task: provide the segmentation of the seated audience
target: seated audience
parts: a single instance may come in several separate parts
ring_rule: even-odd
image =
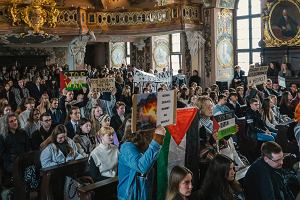
[[[276,125],[278,125],[278,123],[275,118],[275,116],[272,110],[273,103],[271,102],[273,101],[268,98],[265,98],[263,102],[261,112],[263,121],[265,122],[268,129],[269,130],[277,133],[278,129],[277,130]]]
[[[9,113],[6,117],[6,121],[4,131],[0,133],[0,161],[1,167],[4,170],[2,174],[4,176],[3,180],[7,179],[10,180],[12,175],[14,161],[16,160],[18,156],[29,151],[30,149],[30,142],[28,137],[26,133],[23,129],[20,128],[19,122],[17,116],[13,113]]]
[[[236,90],[238,97],[238,103],[241,105],[245,105],[246,103],[244,96],[244,87],[240,86],[239,85],[236,89]]]
[[[48,142],[46,141],[51,139],[51,137],[50,136],[54,127],[52,126],[52,122],[51,115],[48,113],[43,113],[40,117],[40,121],[41,125],[39,129],[33,132],[31,140],[32,148],[34,150],[44,149],[46,146],[44,145]]]
[[[36,108],[35,108],[30,111],[30,114],[24,129],[26,132],[29,138],[31,138],[33,132],[39,129],[41,125],[40,122],[40,111]]]
[[[47,111],[51,116],[53,124],[55,125],[63,123],[65,119],[63,118],[63,114],[61,110],[58,107],[59,102],[57,98],[52,98],[50,101],[50,107]]]
[[[153,183],[152,185],[153,170],[152,168],[156,160],[157,160],[166,131],[163,127],[156,128],[152,136],[150,131],[132,132],[131,129],[131,120],[128,120],[126,124],[124,136],[124,143],[121,145],[119,158],[118,163],[118,176],[119,180],[118,189],[118,199],[139,199],[148,200],[152,199],[152,193]],[[138,188],[143,188],[142,190]]]
[[[235,179],[235,173],[234,162],[228,156],[218,154],[212,159],[210,163],[204,179],[202,187],[195,193],[191,199],[212,200],[228,200],[239,199],[236,197],[242,193],[242,189],[239,183]]]
[[[35,106],[35,102],[33,98],[29,97],[30,98],[25,99],[24,105],[26,109],[26,110],[20,113],[19,115],[20,127],[23,128],[24,128],[26,124],[29,117],[31,111]]]
[[[51,139],[45,149],[41,152],[40,159],[42,168],[46,168],[49,167],[68,162],[69,161],[78,159],[83,158],[81,154],[78,153],[78,149],[75,143],[71,139],[67,137],[67,130],[65,126],[63,125],[57,125],[54,129],[51,135]]]
[[[244,117],[244,113],[245,114],[240,105],[238,101],[238,94],[234,92],[231,92],[228,97],[228,103],[227,101],[226,105],[229,109],[234,111],[235,115],[239,118]]]
[[[124,132],[124,126],[122,126],[125,120],[125,103],[123,102],[117,102],[116,105],[116,114],[111,117],[110,126],[113,127],[117,134],[119,142],[120,140],[121,142]]]
[[[214,106],[213,111],[214,116],[218,115],[223,114],[230,111],[230,109],[226,106],[227,100],[227,96],[226,96],[222,94],[221,93],[218,97],[218,101],[216,105]]]
[[[289,118],[293,119],[294,117],[294,108],[292,107],[291,102],[292,98],[293,98],[290,92],[288,91],[284,91],[286,92],[283,92],[279,106],[280,113],[283,115],[287,115]]]
[[[90,116],[90,120],[92,125],[91,133],[91,137],[96,137],[96,133],[100,130],[101,126],[101,124],[99,120],[100,117],[104,115],[103,109],[98,105],[96,105],[96,106],[92,108]]]
[[[168,184],[168,188],[166,198],[166,200],[188,200],[190,195],[191,195],[193,187],[192,182],[192,172],[188,169],[184,167],[178,166],[174,166],[170,173]]]
[[[266,200],[268,199],[273,200],[277,199],[284,200],[294,200],[295,198],[288,187],[285,183],[283,176],[282,168],[284,157],[281,147],[277,143],[273,142],[267,142],[262,145],[261,150],[261,157],[256,160],[249,168],[244,179],[244,187],[245,191],[246,199],[257,200]]]
[[[119,154],[118,147],[114,145],[113,144],[113,136],[114,132],[113,128],[108,126],[103,126],[105,127],[101,127],[101,128],[98,132],[101,137],[101,142],[91,153],[89,159],[90,170],[90,174],[93,179],[95,182],[100,181],[107,178],[117,176],[118,154]]]
[[[70,120],[65,123],[65,125],[67,129],[67,131],[68,137],[72,139],[75,135],[77,131],[78,127],[78,123],[80,119],[80,111],[78,107],[74,106],[72,106],[70,110],[69,116]]]
[[[91,152],[94,148],[94,146],[90,138],[91,124],[91,123],[88,119],[84,118],[80,119],[78,126],[79,127],[76,134],[73,139],[73,140],[76,144],[80,153],[83,157],[88,157]]]
[[[43,93],[39,101],[41,103],[35,108],[39,109],[40,113],[42,114],[48,111],[50,107],[49,97],[47,93],[44,94]]]
[[[246,117],[248,129],[248,133],[247,133],[250,138],[256,139],[260,141],[274,141],[274,137],[276,137],[276,134],[269,131],[265,123],[262,119],[262,117],[258,110],[259,110],[259,105],[260,105],[258,100],[254,98],[253,97],[250,101],[250,109],[249,107],[246,113]]]

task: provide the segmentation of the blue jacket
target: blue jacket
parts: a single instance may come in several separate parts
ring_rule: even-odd
[[[41,153],[40,158],[42,168],[45,168],[68,162],[68,161],[75,160],[82,158],[84,157],[82,155],[78,153],[78,150],[76,144],[69,138],[68,137],[67,141],[74,151],[74,155],[70,155],[70,154],[65,157],[63,153],[56,147],[54,143],[49,144]]]
[[[118,200],[145,200],[152,199],[152,193],[151,195],[152,187],[152,174],[151,170],[154,163],[157,160],[161,147],[156,141],[152,140],[147,150],[142,154],[138,149],[136,145],[131,142],[126,142],[121,145],[118,164],[118,176],[119,180],[118,191]]]

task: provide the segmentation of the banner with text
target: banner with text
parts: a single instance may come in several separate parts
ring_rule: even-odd
[[[237,132],[237,128],[235,122],[235,118],[234,111],[232,111],[227,113],[215,116],[214,117],[217,122],[218,122],[219,126],[218,135],[218,139],[221,139],[227,136],[235,134]]]
[[[169,71],[160,72],[154,75],[155,74],[147,73],[146,72],[136,69],[134,71],[134,80],[135,86],[139,86],[142,91],[142,89],[146,83],[151,82],[153,86],[155,89],[156,90],[159,88],[162,83],[166,83],[169,88],[171,88],[172,82],[172,73]]]
[[[132,131],[135,132],[135,131],[153,129],[159,126],[165,126],[177,123],[176,122],[176,112],[177,100],[175,90],[170,91],[154,93],[148,93],[133,95],[133,105],[132,110],[133,108],[132,119]]]
[[[84,87],[87,88],[87,71],[67,71],[63,72],[64,71],[60,72],[60,89],[63,90],[64,88],[69,91],[76,90],[80,90]]]
[[[113,91],[115,88],[115,78],[108,78],[108,77],[106,78],[90,79],[90,85],[91,89],[90,89],[91,91],[104,92],[104,91],[106,92]]]
[[[249,66],[249,70],[247,79],[248,85],[259,85],[265,83],[267,80],[267,74],[268,66],[252,67],[254,66],[250,67]]]

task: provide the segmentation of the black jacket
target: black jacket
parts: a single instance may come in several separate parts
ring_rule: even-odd
[[[235,108],[234,105],[229,102],[227,102],[226,105],[230,110],[234,110],[235,111],[235,115],[239,118],[244,117],[244,112],[239,103],[237,101]]]
[[[284,183],[284,180],[282,174],[282,169],[275,169],[268,165],[262,158],[258,158],[249,168],[244,179],[244,185],[246,200],[290,200],[295,199],[290,191]]]
[[[246,116],[245,116],[247,124],[248,132],[247,130],[247,135],[251,138],[256,139],[257,137],[257,133],[266,131],[267,130],[265,122],[262,119],[262,118],[261,114],[257,111],[255,111],[250,108],[246,111]]]
[[[40,129],[37,130],[33,132],[31,140],[32,148],[32,150],[39,150],[40,148],[40,144],[48,138],[51,134],[54,127],[52,125],[48,131],[44,130],[44,129],[41,125]]]

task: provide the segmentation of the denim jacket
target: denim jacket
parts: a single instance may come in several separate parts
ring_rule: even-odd
[[[45,168],[68,162],[68,161],[75,160],[82,158],[84,157],[82,155],[78,153],[78,149],[75,143],[70,138],[66,138],[68,143],[74,151],[74,155],[69,154],[66,158],[63,153],[56,147],[54,143],[49,144],[41,153],[40,158],[42,168]]]
[[[152,199],[152,193],[151,195],[152,185],[152,174],[151,170],[154,163],[157,160],[161,147],[156,141],[152,140],[147,150],[142,154],[138,149],[136,145],[131,142],[126,142],[121,145],[120,154],[119,153],[118,172],[119,181],[118,190],[118,200],[145,200]]]

